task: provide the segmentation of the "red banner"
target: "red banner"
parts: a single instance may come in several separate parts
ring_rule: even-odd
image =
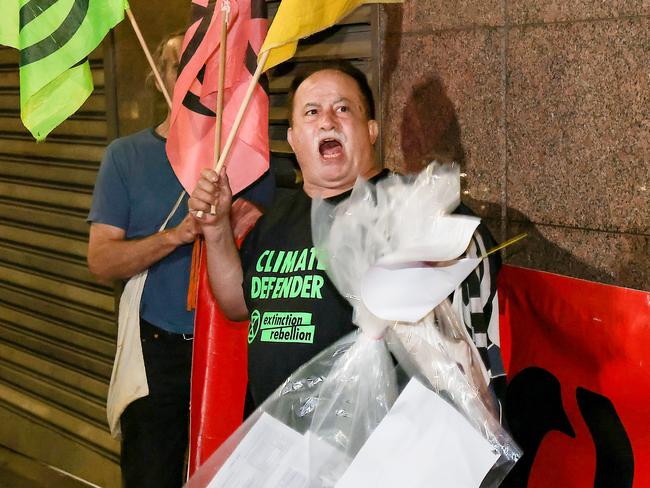
[[[650,487],[650,433],[647,404],[650,399],[650,353],[650,293],[606,285],[527,269],[505,266],[499,279],[502,348],[509,381],[506,399],[506,419],[511,432],[524,451],[524,455],[502,486],[507,487]]]
[[[201,256],[195,321],[191,389],[189,469],[190,476],[242,423],[247,379],[247,346],[248,322],[234,322],[227,319],[220,309],[211,291],[207,269],[206,252]],[[239,246],[242,242],[245,236],[252,228],[261,214],[259,209],[246,200],[239,199],[234,202],[231,213],[232,231]]]
[[[211,293],[206,271],[201,271],[196,312],[192,373],[190,424],[190,442],[189,471],[191,475],[242,422],[247,374],[247,322],[242,323],[229,321],[222,313]],[[202,256],[201,269],[205,270],[205,251]]]

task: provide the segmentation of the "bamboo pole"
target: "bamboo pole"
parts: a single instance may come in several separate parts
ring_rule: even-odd
[[[172,108],[172,101],[153,59],[144,39],[134,16],[130,8],[125,10],[133,28],[137,38],[142,48],[156,80],[167,103],[170,109]]]
[[[527,237],[528,233],[522,233],[510,239],[503,243],[492,248],[479,258],[483,259],[496,252],[521,240]]]
[[[257,84],[262,74],[263,69],[270,52],[270,50],[264,52],[259,60],[257,68],[251,80],[244,98],[222,151],[219,159],[214,168],[215,172],[219,173],[225,162],[234,141],[237,132],[240,126]]]

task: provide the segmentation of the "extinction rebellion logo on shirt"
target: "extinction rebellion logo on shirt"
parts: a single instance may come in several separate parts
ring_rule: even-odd
[[[262,315],[258,310],[254,310],[251,316],[248,338],[250,344],[259,334],[261,342],[304,343],[313,343],[315,326],[311,324],[312,313],[278,312],[266,312]]]
[[[260,275],[253,275],[251,283],[251,299],[255,301],[272,301],[279,300],[283,303],[299,303],[305,300],[322,300],[321,290],[325,280],[320,272],[324,269],[317,260],[316,251],[313,247],[294,251],[282,251],[266,250],[260,255],[254,270]],[[315,326],[312,322],[312,314],[303,312],[265,311],[254,310],[251,315],[248,338],[250,344],[258,337],[261,342],[290,343],[314,343]]]

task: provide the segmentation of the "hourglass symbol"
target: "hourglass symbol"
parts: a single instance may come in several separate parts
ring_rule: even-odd
[[[258,310],[254,310],[251,314],[248,336],[248,344],[252,343],[256,336],[259,330],[260,326],[260,314]]]

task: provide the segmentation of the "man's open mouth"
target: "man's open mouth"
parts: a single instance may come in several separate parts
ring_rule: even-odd
[[[320,141],[319,146],[319,151],[323,159],[334,159],[340,157],[343,153],[343,149],[342,145],[340,141],[334,138],[327,138]]]

